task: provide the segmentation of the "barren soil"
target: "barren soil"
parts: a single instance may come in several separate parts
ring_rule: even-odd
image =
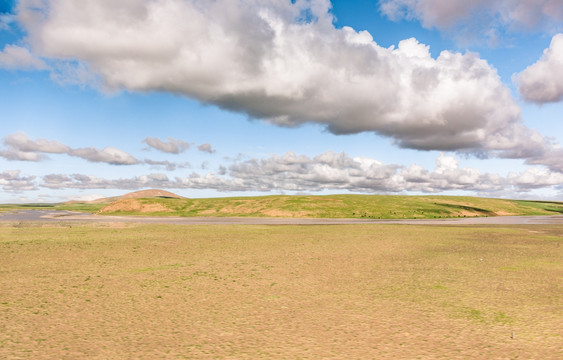
[[[170,212],[171,210],[161,204],[143,204],[137,200],[131,198],[129,199],[125,199],[119,200],[107,206],[103,207],[100,211],[100,213],[119,211],[136,211],[140,213]]]
[[[451,226],[351,225],[318,226],[148,225],[125,223],[79,225],[66,223],[3,223],[0,232],[0,358],[67,359],[81,358],[298,359],[563,359],[562,309],[563,225]]]

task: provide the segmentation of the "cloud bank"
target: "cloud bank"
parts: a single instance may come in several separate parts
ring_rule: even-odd
[[[275,156],[265,159],[252,159],[229,166],[228,175],[249,188],[265,191],[281,190],[286,191],[302,191],[343,190],[368,193],[379,192],[387,193],[412,192],[426,192],[431,193],[452,190],[499,191],[505,183],[497,176],[482,174],[477,169],[459,168],[456,160],[443,154],[437,159],[435,171],[430,172],[417,165],[406,167],[398,165],[387,165],[371,158],[350,157],[344,153],[327,152],[312,158],[290,152],[282,156]]]
[[[538,188],[560,189],[563,182],[563,174],[551,172],[544,168],[531,168],[522,173],[511,173],[505,177],[494,174],[482,173],[477,169],[466,167],[462,168],[454,157],[441,154],[436,160],[436,167],[432,170],[428,170],[419,165],[413,164],[407,167],[393,164],[386,164],[374,159],[358,157],[351,157],[344,153],[335,153],[330,151],[313,157],[304,156],[290,152],[261,159],[237,160],[227,167],[221,167],[217,173],[211,172],[201,174],[194,172],[184,177],[170,177],[165,174],[157,173],[118,179],[106,179],[94,176],[81,174],[50,174],[37,179],[33,177],[22,177],[18,171],[0,173],[0,184],[6,191],[23,191],[27,189],[48,188],[53,190],[72,189],[112,189],[135,190],[146,188],[181,189],[204,189],[225,192],[315,192],[327,190],[366,193],[438,193],[446,191],[461,191],[484,196],[496,196],[510,192],[525,193]]]
[[[474,54],[445,51],[433,59],[427,47],[414,39],[403,40],[396,48],[382,48],[366,30],[358,32],[349,27],[335,28],[328,0],[265,1],[249,0],[186,1],[172,0],[107,1],[79,2],[68,0],[21,0],[18,7],[18,20],[28,32],[28,40],[35,53],[58,64],[58,75],[72,77],[78,72],[83,82],[85,70],[100,78],[106,88],[116,90],[173,92],[282,126],[296,126],[307,123],[321,124],[335,134],[374,132],[394,139],[398,146],[424,150],[458,151],[483,155],[526,158],[546,151],[545,139],[522,124],[520,110],[494,68]],[[74,63],[81,71],[71,71]]]
[[[553,37],[549,48],[545,50],[542,57],[534,64],[525,69],[524,71],[517,75],[516,80],[521,94],[526,100],[539,103],[557,102],[563,100],[563,34],[561,33]]]

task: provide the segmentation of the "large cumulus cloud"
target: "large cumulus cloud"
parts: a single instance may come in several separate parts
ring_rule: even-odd
[[[543,138],[522,125],[519,109],[494,68],[474,54],[444,51],[436,58],[432,58],[426,46],[413,39],[404,40],[395,48],[383,48],[365,31],[358,32],[348,27],[335,29],[328,0],[271,0],[267,1],[249,0],[185,1],[175,0],[101,1],[79,2],[68,0],[21,0],[17,17],[28,33],[28,42],[35,52],[59,68],[57,76],[81,74],[79,79],[85,79],[84,68],[92,73],[109,89],[126,89],[136,91],[167,91],[177,93],[283,126],[295,126],[305,123],[319,123],[335,134],[374,132],[393,138],[399,146],[418,149],[453,150],[510,157],[523,144],[528,144],[529,151],[543,151]],[[67,71],[74,64],[79,68],[75,71]]]

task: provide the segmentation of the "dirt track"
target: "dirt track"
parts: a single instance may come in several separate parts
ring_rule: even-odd
[[[448,224],[455,225],[480,224],[500,225],[515,224],[563,224],[563,215],[547,216],[509,216],[487,217],[442,219],[406,219],[390,220],[368,219],[291,218],[218,217],[168,217],[106,216],[84,213],[49,210],[24,210],[15,212],[0,213],[0,222],[75,222],[98,223],[130,223],[200,225],[211,225],[215,224],[222,225],[232,224],[249,225],[325,225],[348,224],[405,224],[428,225],[444,225]]]

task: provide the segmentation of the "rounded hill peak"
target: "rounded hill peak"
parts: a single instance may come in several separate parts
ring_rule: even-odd
[[[120,199],[149,198],[178,198],[180,199],[185,197],[178,195],[171,192],[159,189],[151,189],[147,190],[144,190],[128,193],[119,197]]]

